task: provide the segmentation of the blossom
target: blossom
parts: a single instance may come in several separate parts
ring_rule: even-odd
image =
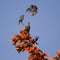
[[[28,43],[28,40],[23,40],[24,43]]]
[[[28,39],[30,35],[24,30],[21,32],[21,38],[24,39]]]
[[[30,43],[32,46],[34,42],[34,38],[32,36],[30,39]]]
[[[60,57],[60,51],[59,49],[56,53],[56,55]]]
[[[57,60],[56,57],[54,57],[49,60]]]
[[[13,38],[12,36],[11,41],[14,42],[15,40],[14,36]]]
[[[12,42],[16,41],[20,39],[20,35],[18,34],[13,34],[15,35],[11,38]]]
[[[38,53],[39,52],[39,48],[36,47],[34,50],[34,53]]]
[[[41,51],[36,45],[35,47],[35,43],[38,43],[35,41],[37,41],[39,37],[37,37],[33,38],[30,34],[29,32],[28,32],[24,29],[23,29],[19,31],[21,33],[19,34],[14,34],[14,35],[11,39],[11,40],[13,43],[17,52],[20,53],[21,51],[25,51],[31,55],[29,56],[28,60],[48,60],[43,56],[48,56],[48,54],[46,54],[46,53]]]

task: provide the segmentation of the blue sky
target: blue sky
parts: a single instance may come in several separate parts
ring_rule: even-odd
[[[24,27],[22,25],[18,25],[18,20],[20,16],[24,14],[25,16],[25,18],[24,23],[27,24],[29,20],[31,24],[31,28],[30,32],[32,36],[34,36],[38,35],[39,37],[38,43],[39,43],[38,47],[43,51],[44,51],[50,54],[49,58],[50,57],[51,57],[55,56],[55,52],[58,50],[60,50],[60,45],[59,47],[60,43],[60,0],[0,0],[0,60],[25,60],[23,59],[27,60],[28,54],[25,52],[21,52],[19,55],[15,49],[15,47],[13,46],[11,41],[10,40],[12,36],[16,33],[20,33],[17,31],[19,30]],[[30,5],[31,4],[37,5],[38,9],[38,13],[34,16],[31,16],[31,14],[25,12],[25,11]]]

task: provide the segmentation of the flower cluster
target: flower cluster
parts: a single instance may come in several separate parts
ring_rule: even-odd
[[[48,54],[47,54],[37,47],[36,44],[38,44],[37,41],[39,38],[38,36],[34,37],[33,38],[30,34],[30,22],[27,22],[29,23],[25,26],[24,27],[23,29],[19,31],[19,34],[14,34],[14,35],[11,39],[11,40],[13,43],[13,44],[15,47],[18,53],[22,52],[20,51],[24,52],[25,51],[29,54],[31,55],[28,57],[28,60],[49,60],[47,57],[48,57]],[[38,10],[38,7],[35,5],[31,5],[30,7],[26,9],[26,12],[28,12],[32,13],[32,16],[36,15]],[[51,58],[50,60],[55,60],[60,60],[60,50],[56,52],[56,54],[57,56]],[[26,15],[21,15],[18,22],[19,24],[22,23],[23,23],[24,26],[23,20],[24,22],[24,16]]]
[[[56,53],[56,56],[51,58],[50,60],[60,60],[60,51],[59,49]]]
[[[35,46],[37,43],[37,41],[39,37],[38,36],[36,37],[35,38],[30,35],[30,32],[27,32],[27,29],[25,28],[21,30],[20,29],[19,34],[14,34],[14,35],[11,39],[11,40],[13,43],[13,44],[15,47],[18,53],[20,53],[22,50],[22,52],[25,51],[31,55],[28,57],[28,60],[47,60],[49,59],[45,58],[45,56],[49,56],[48,55],[37,47]],[[29,29],[28,31],[30,31]]]

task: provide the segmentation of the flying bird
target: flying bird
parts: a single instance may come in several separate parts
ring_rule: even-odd
[[[32,16],[36,15],[38,9],[36,5],[34,5],[32,11]]]
[[[22,23],[23,23],[24,17],[24,15],[21,15],[18,22],[19,24]]]
[[[33,17],[35,15],[36,15],[38,9],[36,5],[31,5],[27,10],[26,8],[26,12],[31,12]]]

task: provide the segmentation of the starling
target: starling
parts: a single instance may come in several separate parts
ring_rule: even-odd
[[[34,5],[32,9],[32,16],[33,16],[37,13],[37,9],[38,9],[36,5]]]
[[[29,24],[25,26],[25,31],[29,33],[30,29],[30,22],[27,23]]]
[[[24,15],[21,15],[18,22],[19,24],[22,23],[23,23],[24,17]]]
[[[25,11],[27,12],[31,12],[33,17],[35,15],[36,15],[38,9],[36,5],[32,5]]]

